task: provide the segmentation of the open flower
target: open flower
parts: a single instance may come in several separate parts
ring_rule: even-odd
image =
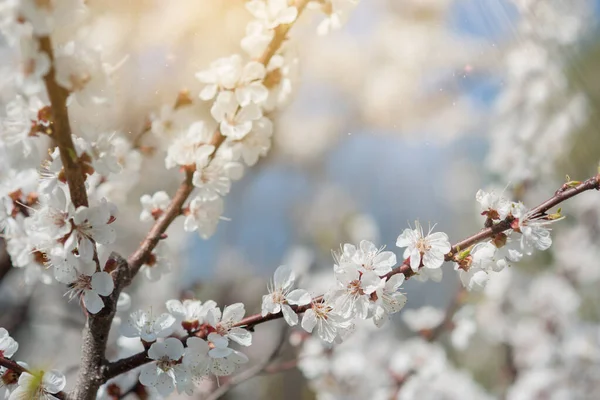
[[[156,317],[155,317],[149,312],[139,310],[130,314],[128,321],[121,326],[121,332],[123,336],[132,338],[133,337],[139,337],[146,342],[154,342],[157,338],[168,337],[173,331],[177,321],[175,317],[168,313],[164,313]]]
[[[220,131],[224,136],[234,140],[239,140],[245,137],[252,129],[253,125],[253,121],[257,120],[262,117],[262,111],[258,105],[250,103],[243,106],[239,106],[238,102],[233,93],[225,90],[218,95],[211,109],[211,114],[216,121],[220,123]]]
[[[500,195],[497,195],[494,191],[486,192],[480,189],[476,194],[476,201],[480,204],[481,214],[492,220],[500,220],[506,218],[510,211],[511,205],[508,200]]]
[[[189,232],[198,231],[199,235],[204,239],[206,239],[213,235],[223,212],[223,202],[222,198],[218,197],[211,200],[207,200],[200,197],[195,197],[190,203],[189,209],[184,222],[184,231]]]
[[[310,333],[312,333],[316,326],[318,336],[326,342],[331,343],[335,340],[338,335],[338,330],[342,329],[346,329],[352,324],[351,320],[344,318],[335,312],[332,304],[331,304],[326,297],[323,302],[313,302],[310,309],[305,312],[302,319],[301,325],[303,329]]]
[[[425,237],[422,227],[418,221],[415,224],[415,229],[405,229],[403,233],[397,239],[396,245],[401,248],[407,247],[404,253],[404,258],[410,258],[410,265],[413,271],[417,272],[422,262],[425,268],[434,269],[440,268],[444,261],[445,255],[452,249],[447,234],[441,232],[431,233],[431,229]]]
[[[406,278],[403,274],[396,274],[386,281],[385,285],[377,289],[376,293],[377,297],[373,319],[376,326],[381,327],[386,322],[390,315],[398,312],[403,308],[407,301],[406,296],[402,293],[399,292],[400,287]]]
[[[489,278],[488,274],[492,271],[500,271],[503,265],[496,262],[495,256],[498,249],[491,243],[487,242],[476,244],[465,258],[456,263],[455,270],[458,271],[461,282],[465,288],[470,291],[480,291],[484,289]]]
[[[339,288],[333,292],[332,297],[335,309],[342,317],[346,318],[355,317],[361,319],[365,319],[368,313],[371,299],[371,295],[385,283],[385,279],[381,279],[375,272],[371,271],[361,273],[356,265],[347,264],[342,268],[338,269],[335,273]]]
[[[63,374],[56,370],[49,370],[51,371],[22,372],[18,381],[18,387],[9,395],[9,400],[22,400],[26,399],[31,400],[35,400],[58,399],[54,395],[63,390],[66,385],[66,380]]]
[[[206,321],[215,329],[217,334],[230,339],[244,346],[250,346],[252,342],[252,335],[248,330],[234,326],[243,319],[245,312],[244,303],[236,303],[225,307],[222,314],[219,307],[212,308],[208,311]]]
[[[173,392],[176,387],[180,393],[188,386],[187,383],[190,379],[190,375],[187,369],[181,362],[185,350],[181,341],[176,338],[167,338],[161,343],[154,342],[148,351],[148,358],[156,361],[142,367],[139,378],[140,383],[146,386],[155,388],[161,396],[167,396]]]
[[[180,322],[184,329],[191,331],[196,329],[204,323],[209,310],[217,307],[217,303],[212,300],[209,300],[203,303],[198,300],[187,299],[182,302],[178,300],[169,300],[166,302],[166,306],[170,313]]]
[[[88,262],[92,260],[94,255],[94,242],[106,245],[114,243],[116,239],[116,231],[111,224],[116,220],[117,209],[115,205],[103,199],[100,205],[91,207],[79,207],[75,212],[73,219],[73,230],[70,236],[65,243],[65,250],[70,251],[76,248],[80,256],[84,261]]]
[[[214,151],[215,147],[211,143],[213,132],[207,128],[203,121],[199,121],[190,125],[187,131],[175,139],[173,143],[169,146],[165,160],[165,165],[167,169],[177,166],[186,166],[205,163],[208,158]]]
[[[295,279],[295,275],[291,268],[287,266],[279,266],[275,272],[273,283],[269,289],[269,295],[263,295],[261,312],[262,316],[282,312],[285,321],[291,326],[297,325],[298,317],[290,305],[305,305],[311,302],[311,296],[306,290],[300,289],[291,290]]]
[[[246,8],[253,16],[259,20],[268,28],[273,29],[280,25],[294,22],[299,12],[295,6],[290,6],[288,0],[252,0],[246,3]]]
[[[156,282],[164,275],[170,273],[171,269],[171,264],[170,259],[167,253],[167,245],[163,242],[159,242],[159,243],[146,259],[141,269],[148,280],[152,282]]]
[[[210,333],[206,341],[197,337],[191,337],[187,339],[187,347],[183,361],[194,373],[194,375],[204,375],[208,373],[212,373],[216,376],[224,376],[231,375],[235,370],[238,365],[247,363],[248,359],[246,355],[228,347],[228,340],[216,333]]]

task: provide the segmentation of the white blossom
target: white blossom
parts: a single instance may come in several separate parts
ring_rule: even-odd
[[[215,147],[211,143],[213,132],[210,132],[203,121],[199,121],[190,125],[187,131],[175,139],[168,149],[165,161],[165,166],[169,169],[175,166],[185,166],[194,165],[197,163],[203,164],[214,151]]]
[[[483,242],[475,245],[467,256],[456,264],[455,269],[458,271],[460,280],[464,287],[471,291],[480,291],[484,289],[489,278],[489,272],[494,271],[498,271],[502,269],[495,258],[497,248],[490,242]]]
[[[411,269],[417,273],[422,261],[425,268],[434,269],[440,268],[444,261],[445,254],[451,250],[451,245],[446,234],[441,232],[431,233],[431,228],[427,235],[424,235],[422,227],[418,221],[415,224],[415,229],[405,229],[403,233],[397,239],[396,245],[401,248],[407,247],[404,253],[404,258],[409,258]]]
[[[486,192],[480,189],[476,194],[476,201],[480,204],[481,214],[486,216],[489,220],[503,220],[510,213],[511,207],[511,203],[501,195],[497,195],[494,191]]]
[[[151,196],[147,194],[142,195],[140,199],[141,204],[143,209],[140,215],[140,220],[144,222],[154,221],[160,217],[166,210],[169,205],[171,200],[168,194],[164,191],[158,191]]]
[[[384,286],[378,288],[376,292],[377,297],[373,318],[375,325],[381,327],[386,322],[390,315],[398,312],[403,308],[407,301],[406,296],[402,293],[399,292],[400,286],[404,283],[405,277],[403,274],[399,273],[394,275],[387,280]]]
[[[49,370],[51,371],[22,372],[18,381],[18,387],[9,395],[9,400],[21,400],[25,399],[32,400],[36,400],[57,399],[57,396],[53,396],[64,389],[66,385],[66,380],[63,374],[56,370]]]
[[[65,249],[70,251],[77,248],[80,257],[85,261],[91,261],[94,255],[94,243],[99,243],[105,245],[112,244],[116,239],[116,231],[111,224],[116,220],[117,209],[115,205],[103,199],[98,206],[86,207],[82,206],[77,208],[73,216],[73,231],[65,243]]]
[[[247,330],[243,328],[234,326],[242,320],[245,314],[244,303],[235,303],[224,308],[223,313],[218,307],[210,308],[207,314],[206,321],[210,325],[215,329],[217,334],[226,338],[230,339],[243,346],[250,346],[252,342],[252,334]]]
[[[235,371],[237,365],[248,363],[248,359],[246,355],[228,347],[228,340],[214,332],[209,334],[206,341],[197,337],[191,337],[187,339],[187,346],[183,360],[183,363],[188,366],[198,375],[203,375],[211,373],[218,377],[230,375]]]
[[[235,107],[239,106],[244,107],[252,103],[260,104],[265,101],[268,95],[268,91],[262,82],[266,73],[265,66],[259,62],[255,61],[251,61],[245,64],[240,56],[236,54],[226,58],[219,59],[212,63],[210,69],[205,71],[200,72],[195,76],[202,82],[208,84],[200,93],[200,98],[204,100],[209,100],[215,97],[221,91],[227,91],[228,95],[234,96],[236,102]]]
[[[324,342],[332,343],[338,335],[338,330],[343,329],[348,329],[351,324],[351,320],[344,318],[335,312],[333,306],[326,297],[323,302],[313,302],[310,309],[306,310],[303,316],[301,324],[302,328],[311,334],[316,326],[318,335]]]
[[[213,235],[223,212],[223,200],[219,197],[212,200],[205,200],[199,197],[195,197],[190,203],[189,210],[184,222],[184,231],[189,232],[198,231],[199,235],[204,239],[206,239]]]
[[[257,120],[262,117],[262,111],[258,105],[252,103],[240,106],[234,94],[228,91],[224,91],[219,93],[211,109],[211,114],[216,121],[220,124],[220,131],[222,135],[233,140],[239,140],[244,138],[252,129],[253,125],[253,121]]]
[[[243,171],[243,164],[227,160],[224,156],[218,155],[211,160],[206,164],[197,164],[196,169],[193,175],[193,185],[198,188],[197,192],[199,197],[208,200],[213,200],[228,193],[231,187],[231,181],[241,178]]]
[[[139,337],[146,342],[154,342],[157,338],[161,338],[169,336],[175,328],[176,318],[170,314],[164,313],[156,317],[153,316],[151,312],[147,312],[139,310],[130,314],[128,321],[121,326],[121,333],[126,337]]]
[[[274,35],[274,31],[272,29],[268,29],[264,24],[256,20],[254,20],[249,22],[246,28],[246,33],[240,44],[242,48],[250,57],[255,58],[259,57],[265,50],[271,41]]]
[[[271,139],[273,132],[273,124],[268,118],[263,117],[253,122],[252,130],[240,140],[237,140],[232,143],[232,148],[235,159],[241,158],[247,166],[251,166],[255,165],[259,158],[266,155],[270,149],[271,145]]]
[[[295,280],[295,275],[292,269],[288,266],[282,266],[275,271],[273,283],[269,289],[269,295],[263,295],[261,311],[262,316],[269,314],[275,314],[281,312],[286,322],[291,326],[297,325],[298,317],[290,305],[304,305],[309,304],[311,300],[311,296],[306,290],[300,289],[291,290]]]
[[[179,392],[184,391],[188,384],[187,382],[191,379],[190,375],[187,369],[180,361],[184,354],[185,350],[181,341],[176,338],[167,338],[161,343],[155,342],[150,347],[148,351],[148,358],[156,361],[143,366],[140,373],[139,380],[143,385],[155,388],[161,396],[168,396],[177,388]]]
[[[217,303],[212,300],[209,300],[203,303],[198,300],[193,300],[187,299],[182,302],[178,300],[169,300],[165,303],[168,310],[182,325],[187,330],[192,330],[196,329],[205,322],[209,310],[217,307]]]
[[[356,265],[347,264],[335,272],[335,276],[338,282],[338,289],[333,292],[332,299],[335,310],[344,318],[355,317],[361,319],[366,319],[369,311],[371,296],[377,289],[384,285],[386,279],[381,279],[374,271],[360,272]]]

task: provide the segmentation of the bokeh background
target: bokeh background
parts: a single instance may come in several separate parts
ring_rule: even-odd
[[[134,308],[149,304],[162,308],[165,300],[177,296],[216,300],[221,305],[244,301],[248,313],[258,312],[267,282],[278,265],[291,263],[302,278],[300,283],[317,296],[331,282],[332,252],[343,243],[369,239],[401,255],[395,244],[398,234],[416,220],[448,233],[453,243],[481,228],[474,195],[479,188],[495,188],[531,206],[552,194],[569,175],[573,180],[593,175],[600,160],[600,135],[597,131],[600,105],[599,1],[565,0],[362,0],[342,29],[325,36],[315,35],[319,15],[304,16],[292,29],[288,45],[298,57],[297,69],[292,71],[294,92],[289,105],[275,116],[274,146],[268,156],[248,170],[226,198],[225,217],[210,240],[184,234],[179,223],[170,228],[168,241],[173,249],[174,272],[159,282],[136,281]],[[104,0],[87,2],[92,14],[82,40],[102,48],[106,63],[120,66],[115,76],[115,105],[97,114],[75,109],[74,123],[87,122],[102,130],[118,129],[132,138],[186,87],[194,95],[203,87],[193,76],[217,58],[240,52],[239,43],[249,17],[242,0],[181,0],[177,2]],[[43,358],[53,366],[72,373],[77,365],[79,332],[84,320],[76,305],[61,301],[62,288],[40,284],[28,289],[3,252],[0,275],[0,323],[21,342],[20,357]],[[164,170],[160,154],[146,154],[140,180],[126,200],[129,207],[118,218],[122,233],[117,248],[128,254],[145,234],[137,222],[140,195],[162,189],[173,192],[180,181],[176,172]],[[473,342],[480,355],[454,350],[445,338],[442,342],[451,358],[493,396],[501,396],[512,383],[497,377],[506,369],[504,352],[482,340]],[[296,368],[281,372],[255,378],[226,394],[228,399],[277,398],[314,399],[314,385]],[[409,281],[403,286],[408,297],[407,309],[428,305],[444,310],[461,285],[451,268],[446,268],[442,283]],[[572,262],[585,271],[583,280],[594,285],[600,278],[589,271],[600,267],[597,257],[577,259],[573,243],[583,243],[576,237],[563,240],[554,251],[573,256],[544,253],[514,268],[541,274],[560,263],[565,268]],[[599,253],[598,200],[587,194],[563,207],[568,221],[553,228],[559,238],[579,223],[590,227],[585,248]],[[264,359],[277,340],[283,321],[258,326],[249,358]],[[589,287],[574,286],[591,324],[600,322],[600,309]],[[209,117],[209,105],[199,100],[181,112],[180,124]],[[391,327],[399,344],[413,336],[400,315],[393,317]],[[293,359],[300,351],[300,334],[292,333],[280,359]],[[148,136],[146,146],[152,146],[154,138]]]

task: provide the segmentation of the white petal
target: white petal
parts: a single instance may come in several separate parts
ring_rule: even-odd
[[[293,285],[295,279],[295,275],[291,267],[283,265],[277,268],[274,274],[274,283],[276,288],[280,288],[285,290]]]
[[[301,327],[308,332],[311,334],[317,322],[316,314],[311,308],[304,313],[303,319],[302,317]]]
[[[101,271],[103,272],[98,272],[93,275],[91,279],[91,283],[92,289],[102,296],[106,296],[110,295],[113,291],[114,287],[114,282],[111,276],[107,272]]]
[[[95,291],[91,290],[85,290],[83,298],[83,302],[86,308],[91,314],[95,314],[99,312],[104,306],[103,300],[101,298]]]
[[[248,330],[238,327],[234,327],[229,330],[228,335],[229,338],[239,344],[245,346],[250,346],[252,343],[252,334]]]
[[[283,305],[282,306],[282,310],[283,316],[286,322],[291,326],[295,326],[296,325],[298,321],[298,317],[296,313],[292,310],[290,306],[289,306],[285,304]]]
[[[305,290],[303,289],[296,289],[287,294],[286,299],[287,300],[289,304],[296,305],[305,305],[310,303],[311,301],[311,297],[309,293]]]

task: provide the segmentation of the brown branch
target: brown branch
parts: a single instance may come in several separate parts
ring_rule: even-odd
[[[566,200],[586,191],[593,190],[600,190],[600,174],[599,174],[574,187],[556,194],[530,211],[535,215],[542,215],[555,206]],[[453,246],[451,251],[446,255],[446,259],[450,260],[460,249],[464,249],[476,243],[490,238],[497,234],[510,229],[510,222],[514,219],[509,216],[504,220],[495,225],[465,239]],[[108,379],[138,367],[150,361],[147,357],[145,352],[141,352],[127,358],[116,361],[107,365],[107,371],[106,375]],[[240,327],[244,327],[252,331],[256,325],[284,317],[281,313],[271,314],[264,316],[260,314],[251,315],[243,319],[233,326]],[[411,269],[409,260],[407,259],[399,266],[383,277],[387,279],[396,274],[402,273],[408,278],[416,274]],[[298,314],[303,313],[311,307],[311,304],[302,306],[290,306]],[[315,302],[319,302],[323,300],[323,296],[319,296],[312,300]],[[435,334],[437,335],[441,334],[441,331]],[[203,336],[195,335],[202,338]]]
[[[44,77],[45,86],[51,103],[53,131],[53,138],[60,151],[60,155],[69,189],[71,200],[76,208],[80,206],[88,206],[88,201],[85,183],[85,175],[80,165],[73,141],[67,106],[68,90],[59,85],[55,78],[55,63],[53,47],[49,36],[39,37],[40,50],[48,55],[50,62],[50,68],[48,72]]]
[[[9,359],[0,356],[0,366],[4,367],[18,374],[27,373],[31,374],[31,372],[17,363]],[[52,395],[61,400],[65,400],[68,398],[65,392],[61,391]]]
[[[108,297],[104,297],[104,306],[102,310],[96,314],[88,317],[82,335],[82,353],[80,367],[76,385],[69,398],[79,400],[95,400],[98,389],[102,384],[108,380],[106,377],[106,366],[105,351],[112,320],[116,312],[116,305],[121,291],[121,287],[116,287]],[[112,274],[115,282],[127,282],[130,280],[127,262],[124,258],[113,252],[110,257],[108,264],[114,264]]]
[[[150,255],[153,250],[161,239],[172,222],[181,214],[184,203],[192,192],[194,188],[192,183],[193,171],[186,170],[186,175],[184,180],[177,191],[167,209],[159,218],[151,229],[139,248],[129,257],[128,262],[131,273],[131,278],[133,278]]]

